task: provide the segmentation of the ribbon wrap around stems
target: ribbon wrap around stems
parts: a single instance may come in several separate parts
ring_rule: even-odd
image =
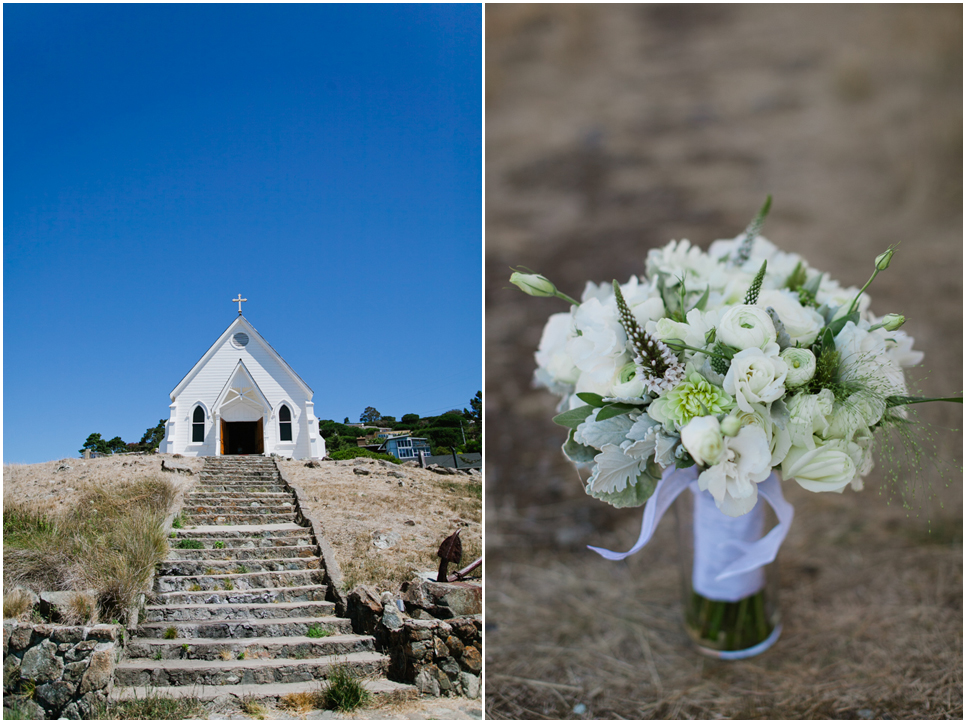
[[[708,578],[719,582],[757,570],[775,560],[779,549],[787,534],[794,516],[794,507],[784,499],[777,474],[773,472],[768,478],[757,486],[758,493],[775,511],[779,524],[758,540],[723,539],[716,542],[718,549],[731,548],[730,561]],[[685,469],[666,468],[652,496],[645,505],[640,535],[634,546],[626,552],[620,553],[593,546],[588,547],[608,560],[622,560],[644,548],[651,538],[662,517],[681,493],[691,486],[698,494],[698,469],[693,466]]]

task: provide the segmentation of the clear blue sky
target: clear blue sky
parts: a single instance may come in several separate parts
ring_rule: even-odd
[[[91,431],[133,442],[168,413],[169,393],[237,315],[236,294],[246,296],[245,316],[313,389],[317,417],[356,421],[368,404],[389,415],[432,414],[467,406],[482,383],[482,5],[8,5],[3,5],[4,89],[3,460],[27,464],[75,455]]]

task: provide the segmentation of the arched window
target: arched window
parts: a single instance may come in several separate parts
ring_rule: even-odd
[[[205,430],[205,412],[201,406],[197,406],[193,412],[192,435],[192,443],[204,442]]]
[[[292,431],[291,412],[287,405],[282,405],[279,411],[279,437],[280,441],[292,441]]]

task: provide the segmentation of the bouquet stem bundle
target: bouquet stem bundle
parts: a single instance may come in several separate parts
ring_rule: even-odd
[[[690,601],[685,610],[685,625],[688,633],[699,648],[706,648],[715,651],[737,651],[751,648],[765,641],[774,630],[774,626],[766,612],[766,591],[763,589],[736,602],[731,602],[712,600],[692,591]]]

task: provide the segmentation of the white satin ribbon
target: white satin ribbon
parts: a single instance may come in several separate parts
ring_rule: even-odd
[[[794,516],[794,507],[784,499],[777,474],[773,472],[766,480],[758,484],[758,493],[775,511],[779,523],[764,536],[753,542],[733,540],[723,540],[718,545],[736,548],[741,554],[714,577],[717,581],[758,569],[775,560],[779,549],[787,534]],[[679,495],[692,484],[697,485],[698,470],[696,465],[685,469],[666,468],[652,496],[645,505],[640,535],[633,547],[624,553],[610,551],[603,548],[587,546],[608,560],[622,560],[644,548],[650,540],[660,520]]]

